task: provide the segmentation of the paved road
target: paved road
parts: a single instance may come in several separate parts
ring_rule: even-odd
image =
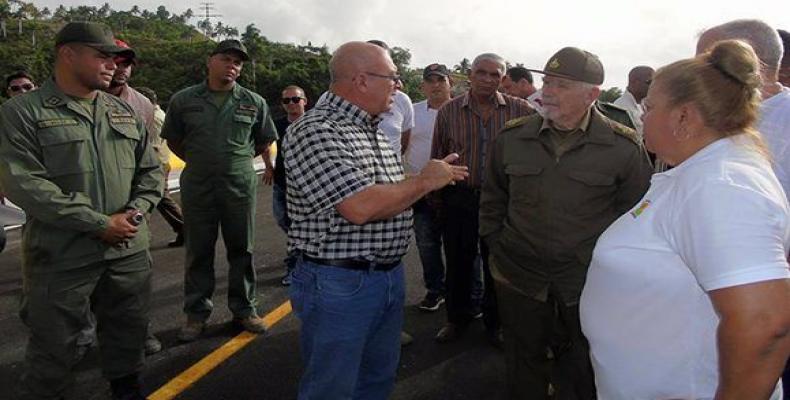
[[[432,337],[444,321],[444,308],[439,313],[427,314],[419,312],[416,307],[423,294],[420,265],[413,244],[405,260],[407,273],[407,305],[405,309],[405,329],[415,336],[415,342],[403,350],[397,384],[391,399],[402,400],[467,399],[484,400],[503,398],[504,364],[501,353],[486,343],[481,323],[474,325],[458,343],[443,345],[435,343]],[[152,253],[154,260],[154,283],[151,314],[153,329],[164,344],[164,350],[149,358],[144,376],[146,393],[152,393],[237,335],[239,331],[227,323],[230,317],[226,300],[227,263],[224,259],[224,250],[218,244],[217,287],[215,295],[215,309],[205,336],[195,343],[181,344],[176,341],[177,328],[185,321],[181,311],[182,299],[183,249],[170,249],[165,246],[174,236],[161,217],[157,213],[152,220]],[[264,336],[258,337],[178,395],[180,400],[249,399],[294,399],[302,366],[299,356],[298,334],[299,324],[294,316],[289,314],[279,322]],[[9,232],[9,241],[5,252],[0,257],[0,385],[0,399],[13,399],[12,391],[18,381],[27,333],[17,314],[21,286],[19,230]],[[271,189],[261,186],[258,197],[257,238],[255,252],[261,314],[269,313],[287,300],[287,291],[279,283],[284,271],[282,261],[286,237],[275,227],[271,212]],[[109,399],[109,388],[100,374],[98,352],[94,349],[77,367],[75,392],[70,398],[84,400]]]

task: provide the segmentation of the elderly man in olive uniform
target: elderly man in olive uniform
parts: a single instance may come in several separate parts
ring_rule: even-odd
[[[588,355],[588,343],[581,332],[578,305],[593,247],[598,237],[607,226],[636,203],[648,188],[651,170],[647,157],[633,130],[605,117],[594,105],[604,78],[603,66],[594,54],[569,46],[555,54],[540,73],[544,74],[543,97],[545,116],[535,115],[509,121],[498,136],[490,158],[481,194],[480,219],[480,234],[491,249],[491,267],[498,295],[505,338],[508,391],[512,399],[547,399],[550,381],[555,389],[554,399],[595,399],[594,381]],[[553,354],[553,372],[547,354],[547,347]]]
[[[85,310],[90,306],[96,314],[104,376],[110,380],[114,398],[141,399],[139,375],[144,363],[143,347],[147,330],[151,271],[148,226],[141,213],[149,213],[161,199],[163,176],[160,164],[149,144],[143,122],[125,102],[102,91],[108,87],[115,68],[114,55],[133,51],[116,46],[109,28],[97,23],[75,22],[67,24],[56,36],[56,58],[53,77],[37,91],[11,99],[0,110],[0,182],[9,198],[25,210],[27,219],[22,239],[23,259],[23,298],[21,316],[31,335],[26,354],[26,366],[22,378],[23,398],[43,399],[62,398],[69,389],[77,338],[83,323]]]
[[[202,332],[213,307],[211,299],[215,285],[214,267],[215,247],[218,231],[221,227],[230,266],[228,277],[228,304],[235,321],[247,331],[260,334],[267,329],[263,321],[256,313],[256,283],[253,258],[254,222],[257,180],[252,158],[261,153],[277,136],[266,102],[262,97],[236,83],[242,69],[243,62],[250,59],[245,48],[238,40],[225,40],[218,44],[207,60],[208,74],[206,81],[176,93],[171,100],[162,133],[172,151],[187,163],[181,177],[181,190],[183,207],[186,255],[185,278],[185,311],[188,321],[179,334],[179,340],[194,341]]]

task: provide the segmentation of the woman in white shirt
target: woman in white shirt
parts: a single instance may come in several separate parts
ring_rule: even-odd
[[[790,240],[790,207],[772,168],[759,133],[754,128],[760,103],[758,60],[750,46],[741,41],[724,41],[716,45],[710,52],[663,67],[655,75],[645,103],[644,132],[646,147],[675,168],[653,176],[650,189],[636,206],[606,230],[596,245],[580,304],[583,331],[589,340],[599,400],[670,399],[772,399],[782,395],[777,382],[790,351],[790,274],[787,257]]]

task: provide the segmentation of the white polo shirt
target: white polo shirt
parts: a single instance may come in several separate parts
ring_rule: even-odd
[[[414,128],[414,120],[412,103],[409,96],[397,89],[393,95],[393,103],[389,111],[380,114],[381,120],[379,127],[387,138],[392,148],[399,157],[401,156],[401,137],[403,132]]]
[[[427,100],[413,104],[414,126],[412,130],[408,147],[405,154],[404,163],[405,171],[409,174],[415,174],[420,172],[430,159],[431,150],[435,121],[439,110],[429,108]]]
[[[790,210],[784,193],[768,162],[741,143],[745,138],[719,140],[709,145],[673,169],[653,176],[650,189],[634,208],[614,222],[600,237],[595,249],[580,303],[582,328],[589,341],[599,398],[608,400],[665,399],[713,399],[718,383],[718,367],[716,331],[719,321],[708,295],[709,291],[761,281],[790,278],[786,256],[790,242]]]

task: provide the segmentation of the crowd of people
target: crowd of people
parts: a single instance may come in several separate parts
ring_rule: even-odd
[[[444,64],[432,63],[422,71],[424,101],[411,104],[386,44],[378,40],[345,42],[331,56],[329,89],[312,104],[297,83],[283,88],[279,103],[285,115],[275,120],[265,99],[236,82],[249,55],[241,41],[220,41],[206,60],[206,80],[173,94],[164,113],[153,90],[128,85],[137,59],[134,49],[100,23],[70,22],[56,36],[54,74],[40,85],[24,71],[6,77],[8,100],[0,109],[0,184],[6,196],[28,214],[22,238],[23,295],[20,316],[31,332],[19,391],[24,399],[62,399],[73,383],[73,367],[96,342],[114,399],[143,399],[140,378],[146,355],[162,349],[147,319],[151,290],[148,215],[156,208],[175,232],[172,247],[184,246],[184,324],[177,338],[184,342],[199,340],[213,308],[215,245],[221,229],[228,260],[228,304],[235,323],[248,332],[263,333],[269,328],[258,315],[253,251],[258,180],[252,159],[264,155],[263,183],[272,186],[272,212],[288,238],[283,281],[299,322],[303,369],[298,399],[386,399],[393,389],[401,348],[413,340],[403,327],[405,286],[403,257],[415,236],[426,292],[418,307],[426,312],[446,311],[446,323],[434,336],[438,343],[456,342],[473,322],[481,318],[490,343],[502,352],[506,366],[506,392],[509,399],[782,399],[781,376],[790,356],[790,209],[786,194],[790,187],[790,37],[759,20],[736,20],[705,30],[698,39],[696,55],[658,68],[641,65],[630,70],[626,92],[612,104],[598,101],[606,69],[595,53],[575,47],[560,48],[541,69],[507,68],[504,58],[490,51],[476,56],[470,67],[467,90],[453,98],[454,76]],[[168,195],[169,150],[187,163],[180,176],[181,207]]]

